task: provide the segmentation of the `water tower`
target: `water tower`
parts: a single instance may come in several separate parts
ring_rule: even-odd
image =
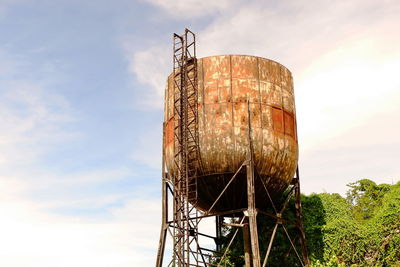
[[[286,67],[274,61],[259,57],[243,55],[226,55],[214,56],[197,59],[195,34],[186,29],[183,35],[174,34],[173,55],[173,72],[169,75],[165,91],[165,102],[163,132],[162,191],[162,225],[156,267],[163,266],[165,245],[167,236],[172,238],[172,258],[167,260],[166,266],[220,266],[228,252],[231,241],[223,249],[218,242],[222,235],[221,226],[236,227],[232,240],[236,237],[239,231],[243,231],[246,266],[260,267],[268,265],[268,260],[278,226],[285,231],[292,247],[298,258],[301,267],[309,264],[302,221],[298,165],[298,149],[296,119],[292,75]],[[267,251],[260,251],[257,218],[259,213],[271,218],[275,225],[271,230]],[[210,236],[199,231],[199,226],[205,217],[216,217],[216,236]],[[296,218],[293,222],[282,217],[289,200],[295,198]],[[199,243],[199,236],[208,236],[216,240],[217,248],[206,248]],[[285,224],[295,225],[297,232],[297,238],[291,237],[286,230]],[[294,246],[295,238],[300,245],[300,251]],[[234,218],[227,222],[224,218]]]

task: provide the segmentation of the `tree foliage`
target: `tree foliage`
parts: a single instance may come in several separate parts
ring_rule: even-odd
[[[352,212],[355,219],[359,221],[362,221],[373,217],[381,205],[384,195],[390,190],[391,186],[387,184],[382,184],[378,185],[374,182],[368,179],[363,179],[353,183],[346,185],[350,188],[347,193],[347,199],[352,206]]]
[[[363,179],[347,185],[349,188],[346,198],[338,194],[319,193],[321,194],[302,195],[302,202],[304,225],[309,253],[313,266],[317,267],[328,266],[377,266],[381,267],[388,266],[400,266],[400,182],[394,185],[378,184],[368,179]],[[269,266],[298,266],[295,254],[287,257],[284,265],[282,265],[282,257],[287,255],[292,249],[284,231],[280,230],[277,234],[269,261]],[[270,218],[258,215],[260,250],[264,253],[267,248],[274,222]],[[231,248],[229,259],[231,266],[243,266],[243,241],[240,233]],[[295,215],[294,210],[294,203],[291,203],[284,216],[288,219],[293,219]],[[295,228],[286,225],[289,235],[294,236]],[[226,229],[227,233],[226,240],[230,240],[233,231]]]

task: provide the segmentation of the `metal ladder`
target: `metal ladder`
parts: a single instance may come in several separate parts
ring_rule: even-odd
[[[198,115],[197,92],[197,62],[195,44],[195,36],[190,30],[186,29],[183,35],[174,34],[174,73],[173,73],[174,85],[174,161],[177,172],[173,176],[174,194],[173,213],[174,221],[174,261],[177,266],[193,266],[190,262],[193,258],[197,263],[199,252],[197,248],[193,250],[193,243],[197,243],[197,235],[194,231],[197,227],[197,222],[190,218],[195,216],[197,211],[192,204],[196,203],[198,195],[197,190],[197,170],[200,165],[200,159],[198,143]]]

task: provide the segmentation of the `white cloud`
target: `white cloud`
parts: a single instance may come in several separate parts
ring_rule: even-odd
[[[83,193],[83,189],[131,177],[131,171],[118,169],[101,169],[89,170],[73,173],[55,170],[41,160],[58,146],[80,136],[79,132],[71,132],[67,126],[76,120],[75,113],[63,96],[49,89],[48,83],[35,80],[14,78],[21,77],[18,66],[24,65],[29,66],[29,62],[22,62],[10,57],[0,64],[0,70],[7,74],[0,82],[0,235],[0,266],[12,267],[81,266],[150,266],[154,264],[158,235],[160,220],[160,207],[158,199],[133,199],[124,193],[106,192]],[[59,215],[63,209],[106,209],[109,215],[98,218],[83,214]],[[116,202],[123,206],[116,208],[107,206]],[[6,62],[13,64],[5,66]]]
[[[49,170],[48,165],[41,160],[62,143],[66,143],[79,137],[80,133],[65,130],[67,125],[76,121],[74,113],[62,96],[52,93],[41,85],[31,81],[12,81],[3,84],[5,88],[0,94],[0,148],[2,152],[0,156],[0,195],[6,194],[13,200],[19,201],[28,199],[39,192],[44,192],[46,201],[42,201],[42,207],[49,209],[67,208],[71,209],[76,208],[99,208],[118,202],[127,197],[125,194],[103,193],[100,198],[98,194],[83,194],[82,189],[122,180],[133,176],[132,170],[116,169],[91,169],[78,172],[69,172],[53,170]]]
[[[189,18],[197,17],[216,13],[224,10],[229,6],[235,5],[237,1],[229,0],[221,0],[217,1],[209,0],[174,0],[170,1],[158,0],[143,0],[167,12],[167,14],[176,19]]]
[[[386,1],[382,3],[371,1],[334,2],[322,1],[309,1],[305,4],[294,1],[284,1],[274,4],[262,1],[243,1],[233,5],[227,5],[223,7],[221,14],[210,18],[210,23],[201,31],[197,32],[198,57],[220,54],[252,54],[269,58],[279,61],[292,70],[296,77],[311,63],[331,50],[335,49],[339,46],[346,46],[346,43],[360,37],[378,40],[382,38],[386,40],[392,40],[398,20],[397,14],[400,10],[400,4],[394,1]],[[149,48],[138,51],[131,49],[127,52],[130,63],[130,71],[135,74],[138,81],[151,87],[150,93],[146,92],[148,88],[141,91],[142,95],[150,95],[159,99],[152,99],[156,106],[149,102],[150,107],[161,108],[166,77],[172,67],[171,43],[161,45],[154,45]],[[177,5],[181,1],[163,1],[167,7]],[[125,47],[133,47],[134,40],[125,41]],[[168,12],[168,8],[164,6],[164,11]]]
[[[123,207],[112,210],[112,220],[94,222],[89,220],[51,215],[42,211],[41,206],[36,203],[27,201],[0,202],[0,261],[0,265],[9,267],[24,266],[34,267],[73,266],[102,266],[106,267],[117,266],[123,267],[128,266],[150,266],[154,264],[155,258],[155,249],[158,235],[159,223],[159,201],[143,199],[129,202]]]
[[[123,179],[133,174],[125,170],[112,170],[104,169],[88,170],[77,173],[67,173],[60,171],[50,171],[48,166],[41,161],[50,152],[57,148],[60,143],[64,144],[75,139],[81,135],[77,132],[66,131],[66,126],[76,121],[74,112],[63,97],[51,92],[38,82],[32,81],[16,81],[12,80],[0,83],[3,89],[0,93],[0,148],[1,152],[0,157],[0,198],[5,199],[4,194],[8,196],[7,202],[26,200],[37,192],[46,192],[46,195],[52,195],[51,202],[43,203],[43,207],[49,208],[66,207],[92,207],[114,202],[124,196],[105,195],[100,199],[95,198],[99,196],[78,196],[73,192],[77,189]]]
[[[347,189],[346,184],[361,179],[367,178],[379,183],[390,183],[400,181],[400,168],[398,164],[400,157],[400,127],[398,127],[400,108],[396,107],[395,109],[378,113],[369,118],[367,122],[353,127],[334,137],[328,138],[317,146],[302,153],[300,159],[302,183],[302,190],[306,193],[326,191],[331,192],[345,193]]]
[[[59,96],[51,96],[45,89],[25,82],[23,86],[15,86],[3,92],[0,106],[2,123],[0,133],[2,156],[0,182],[0,265],[8,267],[27,266],[31,267],[74,266],[149,266],[153,264],[158,233],[153,230],[159,228],[159,209],[158,200],[136,199],[126,203],[121,208],[109,208],[109,218],[102,220],[94,220],[84,215],[61,216],[48,212],[49,209],[67,208],[72,209],[97,209],[119,201],[128,196],[118,193],[87,194],[82,196],[75,191],[83,187],[88,187],[124,178],[130,173],[123,170],[104,170],[88,171],[75,174],[58,173],[47,170],[38,164],[39,159],[60,142],[65,142],[70,138],[68,133],[61,133],[64,123],[70,122],[71,118],[66,110],[54,113],[54,104],[59,108],[65,104]],[[40,191],[52,196],[46,201],[31,201],[32,193]]]
[[[311,146],[318,146],[328,138],[339,135],[351,128],[369,122],[375,114],[394,110],[400,100],[400,78],[395,74],[400,67],[400,52],[399,48],[394,49],[384,42],[375,42],[375,40],[363,39],[347,44],[329,52],[313,62],[309,67],[299,74],[297,86],[297,105],[299,132],[305,150]],[[380,57],[380,50],[391,49],[390,57]],[[388,131],[399,126],[389,124],[383,127]],[[382,136],[387,133],[383,130]]]
[[[200,57],[218,54],[252,54],[277,60],[294,71],[301,70],[318,57],[350,40],[362,35],[367,35],[378,40],[386,33],[395,31],[398,19],[397,13],[400,9],[400,4],[393,1],[386,3],[359,0],[348,2],[316,1],[299,2],[295,1],[282,1],[274,4],[266,1],[244,1],[239,7],[235,6],[229,7],[221,15],[217,17],[203,30],[198,33],[198,49]]]
[[[217,16],[211,17],[210,22],[205,28],[197,33],[198,57],[220,54],[252,54],[277,60],[292,70],[294,78],[302,165],[303,179],[310,177],[310,183],[303,183],[307,192],[323,188],[331,192],[344,192],[344,184],[363,177],[367,172],[361,169],[369,170],[373,179],[385,181],[400,173],[393,160],[376,160],[374,153],[378,146],[385,147],[385,154],[396,158],[397,143],[392,133],[398,133],[400,117],[397,106],[400,101],[400,79],[396,72],[400,67],[400,38],[398,33],[400,2],[391,0],[380,2],[359,0],[350,2],[314,1],[303,2],[293,1],[283,1],[276,3],[261,1],[245,1],[224,7]],[[150,71],[140,68],[131,69],[138,77],[149,76],[158,77],[159,82],[152,85],[155,90],[159,90],[160,103],[162,99],[162,91],[169,62],[161,72],[156,69]],[[136,54],[140,55],[151,54],[151,51],[167,51],[172,44],[164,44]],[[381,120],[386,117],[392,118],[390,122],[380,125],[379,131],[372,131],[369,125],[373,125],[376,119]],[[159,53],[158,56],[164,65],[171,55]],[[340,140],[340,149],[332,149],[333,140]],[[325,167],[324,171],[313,168],[318,161]],[[339,151],[345,151],[348,156],[348,161],[339,161],[344,155]],[[351,162],[358,158],[362,159],[355,166]],[[365,155],[363,151],[367,146],[371,151]],[[171,1],[169,5],[178,4],[180,1]],[[354,145],[361,140],[365,140],[362,144]],[[359,135],[356,139],[353,135],[356,131]],[[365,166],[377,166],[373,170]],[[165,12],[170,12],[168,7],[164,7]],[[151,105],[154,109],[160,106]]]
[[[3,152],[0,158],[0,167],[5,167],[15,163],[28,162],[48,150],[54,142],[71,138],[76,134],[72,133],[67,133],[61,130],[61,126],[74,120],[71,115],[69,106],[62,97],[45,91],[41,85],[30,81],[11,81],[0,83],[3,88],[0,94],[0,147]]]
[[[163,108],[163,98],[166,80],[170,70],[170,61],[172,61],[172,57],[165,56],[171,51],[165,46],[153,46],[147,49],[137,52],[134,47],[133,43],[129,39],[124,41],[123,46],[126,52],[126,56],[129,63],[129,71],[136,77],[137,81],[144,85],[138,91],[138,99],[135,104],[143,108],[150,107]]]
[[[41,169],[34,166],[27,170],[15,172],[14,176],[0,175],[0,243],[0,265],[9,267],[26,266],[32,267],[61,266],[102,266],[106,267],[117,266],[150,266],[154,264],[158,237],[158,231],[160,224],[160,207],[158,199],[144,199],[132,198],[132,194],[107,192],[91,194],[83,194],[79,192],[80,188],[89,188],[108,181],[115,181],[127,173],[119,171],[97,171],[82,173],[77,175],[59,174]],[[71,214],[67,216],[59,215],[63,209],[81,210],[104,209],[107,216],[96,217],[85,214]],[[46,199],[32,200],[31,195],[36,192],[42,192],[51,197]],[[121,207],[106,207],[115,203],[123,203]]]

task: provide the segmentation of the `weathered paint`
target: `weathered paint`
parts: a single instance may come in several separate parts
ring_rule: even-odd
[[[238,169],[245,159],[248,146],[248,107],[250,110],[250,118],[256,171],[261,178],[268,183],[268,189],[273,196],[278,196],[290,183],[294,175],[297,164],[298,152],[295,109],[292,77],[290,71],[279,63],[259,57],[238,55],[225,55],[202,58],[198,60],[198,103],[199,143],[202,169],[198,168],[198,200],[195,206],[204,210],[208,209],[230,179],[233,173]],[[165,95],[165,158],[168,171],[173,175],[176,171],[174,163],[174,137],[173,80],[171,75],[167,83]],[[245,174],[234,182],[214,210],[221,211],[240,208],[245,205],[246,195]],[[256,197],[257,206],[262,207],[268,202],[262,184],[256,183],[257,188]]]

